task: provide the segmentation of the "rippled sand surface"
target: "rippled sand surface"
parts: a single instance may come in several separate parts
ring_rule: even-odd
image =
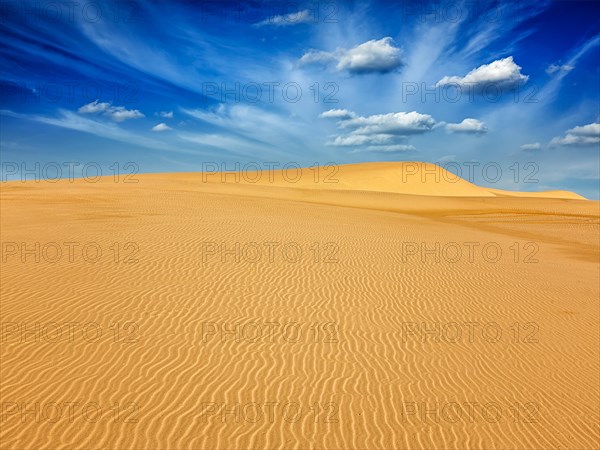
[[[411,177],[402,180],[402,163],[341,166],[335,173],[306,173],[297,182],[278,174],[251,182],[245,177],[185,173],[137,175],[138,183],[115,182],[110,176],[97,182],[7,183],[0,186],[2,247],[1,286],[0,448],[4,449],[79,448],[135,449],[282,448],[380,449],[405,448],[598,448],[600,439],[599,394],[600,205],[571,193],[517,194],[481,188],[462,180]]]

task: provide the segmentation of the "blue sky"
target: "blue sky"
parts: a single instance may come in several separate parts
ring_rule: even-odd
[[[29,2],[1,2],[0,140],[2,161],[24,163],[32,168],[35,163],[95,162],[103,166],[136,162],[141,172],[199,171],[206,162],[226,163],[227,169],[250,162],[314,164],[417,160],[444,163],[451,169],[461,166],[465,178],[468,164],[478,163],[470,182],[513,190],[568,189],[597,200],[600,196],[600,3],[592,1],[532,2],[226,2],[49,2]],[[504,172],[494,184],[478,169],[492,162]],[[527,163],[536,164],[535,183],[526,183]]]

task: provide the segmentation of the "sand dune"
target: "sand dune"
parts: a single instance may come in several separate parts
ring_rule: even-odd
[[[524,192],[501,190],[497,189],[487,188],[486,190],[497,196],[531,197],[534,198],[555,198],[574,199],[585,200],[585,197],[570,191],[558,190],[535,192]]]
[[[207,182],[265,185],[284,187],[293,187],[305,189],[322,189],[379,192],[418,195],[487,197],[498,196],[540,197],[555,198],[585,199],[576,193],[566,191],[524,192],[508,191],[477,186],[436,164],[419,162],[388,162],[384,163],[367,163],[326,166],[320,167],[318,171],[314,168],[303,168],[299,170],[292,165],[285,170],[278,170],[274,167],[252,172],[252,166],[248,167],[246,172],[237,173],[233,172],[206,172],[199,175]]]
[[[0,375],[1,449],[58,448],[302,448],[369,449],[414,448],[597,448],[600,440],[599,384],[600,202],[583,200],[571,193],[520,194],[482,188],[462,180],[402,177],[411,165],[377,164],[340,166],[332,184],[312,172],[292,183],[281,172],[254,182],[214,173],[205,182],[201,173],[139,175],[137,184],[114,183],[109,176],[99,182],[7,183],[0,185],[2,245]]]

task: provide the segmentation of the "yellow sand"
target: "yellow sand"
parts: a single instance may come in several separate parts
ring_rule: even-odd
[[[417,448],[599,448],[599,374],[600,202],[582,200],[574,193],[517,194],[479,187],[465,181],[403,176],[409,167],[399,162],[341,166],[330,184],[307,170],[296,183],[276,172],[271,182],[265,173],[258,182],[198,173],[137,175],[138,183],[115,183],[111,176],[94,183],[61,181],[57,183],[11,182],[0,185],[2,248],[0,374],[0,449],[53,448],[163,449],[332,448],[340,449]]]

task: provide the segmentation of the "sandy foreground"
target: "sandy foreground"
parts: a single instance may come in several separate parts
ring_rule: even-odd
[[[600,444],[599,348],[600,204],[563,191],[524,196],[482,188],[451,177],[407,177],[402,163],[343,165],[334,173],[302,172],[302,176],[258,173],[243,176],[193,173],[136,175],[137,184],[107,177],[95,182],[11,182],[0,185],[2,250],[1,287],[0,447],[4,449],[81,448],[132,449],[295,448],[368,449],[417,448],[598,448]]]

